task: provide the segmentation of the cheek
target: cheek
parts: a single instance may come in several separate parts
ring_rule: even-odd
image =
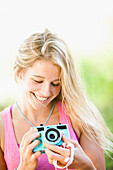
[[[39,89],[40,89],[40,85],[37,84],[37,83],[29,81],[28,81],[24,83],[24,89],[28,91],[35,91]]]
[[[53,94],[57,96],[60,92],[61,88],[61,86],[58,87],[54,89],[53,89],[52,93],[53,91]]]

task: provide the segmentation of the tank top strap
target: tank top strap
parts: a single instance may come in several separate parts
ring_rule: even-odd
[[[71,139],[79,141],[78,137],[74,130],[73,130],[69,116],[65,110],[63,108],[61,101],[58,101],[59,115],[60,119],[60,123],[65,124],[67,124],[69,129],[70,137]]]
[[[13,125],[11,117],[12,115],[12,111],[13,105],[12,105],[8,107],[4,110],[3,117],[4,121],[5,135],[4,151],[4,158],[6,162],[8,169],[13,170],[19,165],[20,159],[19,149],[17,143],[15,136],[14,131]]]

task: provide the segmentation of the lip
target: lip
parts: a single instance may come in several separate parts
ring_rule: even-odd
[[[40,101],[44,101],[47,100],[48,97],[45,97],[39,96],[35,94],[36,98],[40,100]]]
[[[32,92],[30,92],[35,97],[36,100],[41,103],[44,103],[47,102],[50,97],[45,98],[45,97],[38,96],[39,98],[37,98],[37,96],[35,95],[35,93]],[[43,98],[45,99],[43,100]],[[41,101],[40,99],[42,99]],[[40,99],[39,98],[40,98]]]

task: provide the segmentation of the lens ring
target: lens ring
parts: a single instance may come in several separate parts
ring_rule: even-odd
[[[47,129],[47,131],[45,133],[45,138],[50,142],[56,142],[60,137],[60,133],[57,129],[53,128],[49,128],[51,129]],[[55,139],[51,138],[50,139],[50,135],[53,136],[51,135],[55,136]],[[48,135],[51,131],[51,134],[48,136]],[[52,134],[52,132],[53,132],[53,133]]]

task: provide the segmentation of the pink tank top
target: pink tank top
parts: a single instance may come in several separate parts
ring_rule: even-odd
[[[12,108],[14,106],[10,106],[4,110],[3,118],[4,118],[5,136],[4,154],[4,158],[6,162],[8,170],[13,170],[17,167],[18,167],[20,160],[19,148],[15,137],[13,126],[12,119],[11,120]],[[70,134],[70,138],[78,141],[78,138],[76,134],[72,128],[71,123],[69,117],[66,113],[62,108],[62,106],[61,102],[58,102],[59,111],[60,123],[65,124],[67,124],[69,129]],[[37,170],[55,170],[55,167],[48,162],[47,156],[46,154],[42,154],[38,159],[38,165]],[[58,170],[60,170],[59,168]]]

